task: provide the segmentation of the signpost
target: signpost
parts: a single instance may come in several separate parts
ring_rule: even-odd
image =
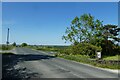
[[[97,58],[100,59],[101,59],[101,52],[97,52]]]
[[[9,40],[9,29],[8,27],[7,38],[7,42],[6,43],[8,48]]]

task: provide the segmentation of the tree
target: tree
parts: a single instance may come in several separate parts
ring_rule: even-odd
[[[118,53],[116,47],[118,46],[114,44],[116,43],[114,42],[120,42],[120,38],[118,36],[119,34],[118,33],[120,32],[120,28],[117,27],[119,26],[108,24],[106,25],[104,25],[103,30],[103,34],[102,35],[104,39],[102,42],[101,46],[103,49],[102,54],[109,55],[116,55]]]
[[[120,30],[120,28],[119,27],[115,25],[107,24],[108,25],[104,25],[103,29],[104,31],[103,32],[103,36],[105,40],[112,39],[114,40],[114,43],[115,41],[120,42],[120,38],[118,37]]]
[[[83,42],[89,42],[96,38],[101,38],[97,36],[101,35],[102,31],[101,33],[102,25],[102,21],[101,21],[97,19],[95,20],[93,16],[90,14],[83,14],[82,17],[81,15],[79,19],[79,17],[75,17],[72,21],[70,27],[67,27],[65,34],[65,35],[62,36],[62,39],[66,40],[64,41],[69,41],[73,43],[73,44],[77,44]]]
[[[15,46],[16,46],[16,45],[15,41],[12,45]]]
[[[23,47],[27,46],[27,43],[22,43],[21,46]]]

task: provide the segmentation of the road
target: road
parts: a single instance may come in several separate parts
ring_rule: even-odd
[[[30,73],[35,73],[35,76],[32,77],[35,78],[118,78],[118,74],[114,73],[99,69],[79,63],[72,61],[59,58],[50,56],[45,53],[46,52],[33,50],[26,48],[16,48],[15,51],[16,55],[17,53],[17,58],[19,58],[19,62],[17,62],[17,64],[13,67],[17,69],[18,68],[24,68],[25,70],[25,72]],[[114,79],[110,79],[112,80]]]

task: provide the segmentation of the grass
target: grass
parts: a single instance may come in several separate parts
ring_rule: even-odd
[[[0,52],[0,54],[9,55],[13,55],[15,53],[7,52]]]
[[[52,48],[37,48],[36,50],[48,51],[58,51],[58,49]]]
[[[0,45],[0,50],[10,50],[14,48],[14,46],[10,45],[6,46],[8,45]]]
[[[31,48],[37,50],[46,51],[59,52],[60,48],[59,48],[52,46],[28,46],[26,47]]]
[[[107,56],[102,59],[104,60],[119,60],[120,59],[120,55],[115,55],[117,56]]]
[[[54,56],[58,56],[58,57],[66,59],[75,61],[83,63],[92,65],[98,67],[104,68],[115,69],[120,69],[120,66],[117,64],[112,64],[112,65],[109,63],[102,64],[97,62],[98,61],[92,60],[91,60],[89,56],[77,55],[69,55],[61,54],[57,54]]]
[[[38,50],[47,51],[56,51],[59,52],[57,51],[64,49],[69,47],[67,46],[60,46],[50,45],[52,46],[48,45],[37,45],[39,46],[35,45],[29,45],[26,47]]]

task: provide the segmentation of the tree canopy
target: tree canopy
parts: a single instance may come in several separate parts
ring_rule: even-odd
[[[120,42],[120,38],[117,36],[119,36],[120,28],[119,27],[115,25],[107,24],[108,25],[104,25],[103,30],[103,36],[106,40],[111,39],[115,40],[113,41],[116,42],[114,41]]]
[[[76,45],[83,45],[83,43],[87,44],[88,43],[95,46],[103,48],[102,49],[102,54],[105,55],[114,55],[120,52],[120,47],[117,45],[119,44],[115,45],[120,42],[120,28],[116,25],[109,24],[105,25],[103,25],[103,21],[99,21],[101,20],[95,18],[90,14],[84,14],[79,17],[76,16],[71,22],[70,27],[67,27],[66,32],[65,30],[65,35],[62,36],[62,39],[65,40],[66,43],[68,41],[75,45],[75,47],[74,50],[76,47],[78,51],[79,49]],[[88,50],[94,48],[92,45]],[[85,46],[84,47],[85,49]],[[81,48],[82,50],[82,47]]]
[[[16,45],[15,41],[12,45],[15,46],[16,46]]]
[[[27,46],[27,43],[22,43],[21,46],[23,47]]]
[[[91,14],[83,14],[82,16],[78,17],[76,16],[72,21],[70,27],[67,27],[65,34],[66,35],[63,35],[62,39],[66,40],[64,41],[69,41],[75,44],[76,43],[85,42],[89,42],[95,38],[100,38],[98,36],[102,34],[102,30],[101,32],[102,26],[103,26],[102,21],[99,20],[94,18]]]

